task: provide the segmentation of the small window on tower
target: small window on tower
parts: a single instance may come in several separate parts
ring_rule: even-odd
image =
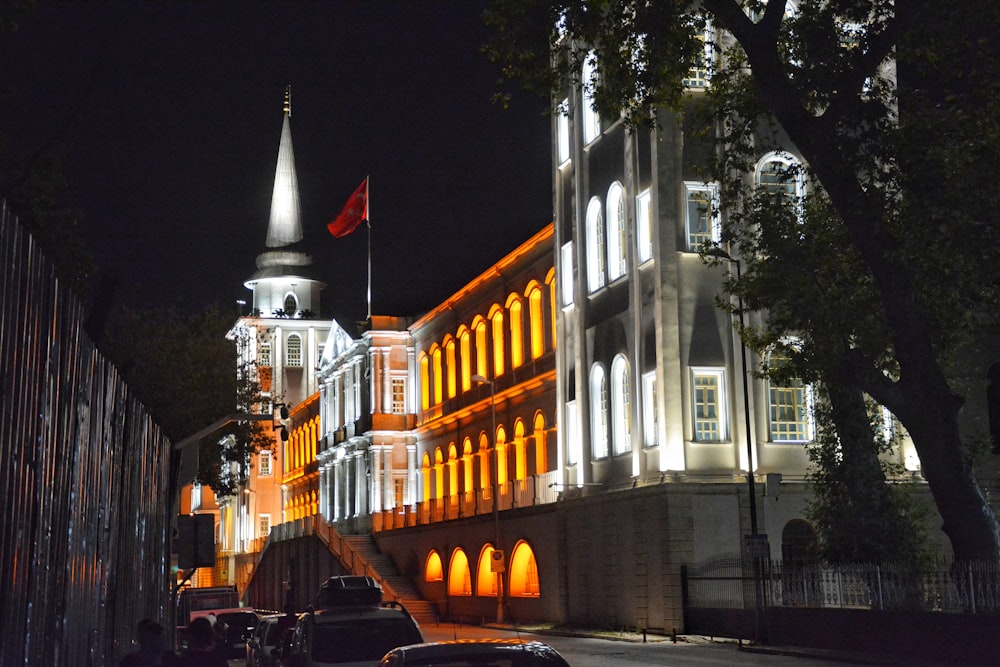
[[[286,295],[284,302],[284,311],[287,317],[293,317],[298,311],[298,302],[297,298],[292,292]]]

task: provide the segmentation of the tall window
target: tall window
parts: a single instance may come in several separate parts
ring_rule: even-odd
[[[726,431],[725,408],[723,381],[724,377],[722,369],[694,369],[693,376],[694,434],[696,442],[721,442],[727,435]]]
[[[447,396],[450,398],[456,396],[456,363],[455,344],[454,340],[449,337],[445,344],[445,360],[447,383]]]
[[[706,26],[704,30],[695,38],[700,42],[699,49],[688,75],[682,82],[687,88],[704,88],[709,85],[713,60],[713,50],[712,46],[713,40],[711,26]]]
[[[578,463],[580,459],[580,440],[578,426],[579,411],[575,401],[567,401],[566,406],[565,451],[566,465],[574,465]]]
[[[422,354],[419,362],[420,368],[421,390],[421,408],[426,411],[430,406],[430,374],[429,359],[426,354]]]
[[[645,190],[636,197],[637,250],[639,262],[643,263],[652,259],[653,254],[652,239],[652,225],[651,196],[649,190]]]
[[[713,211],[718,211],[717,194],[717,187],[713,184],[685,183],[686,199],[686,223],[689,251],[698,252],[705,243],[718,243],[720,239],[720,232],[719,227],[714,218]]]
[[[600,199],[595,197],[591,199],[587,209],[586,218],[587,246],[587,275],[589,292],[593,293],[605,285],[605,239],[602,208]]]
[[[260,347],[259,360],[259,366],[264,367],[268,367],[272,366],[271,343],[262,343]]]
[[[542,291],[538,284],[533,282],[528,293],[531,354],[532,359],[538,359],[544,352],[544,321],[542,301]]]
[[[562,306],[569,306],[573,304],[573,273],[574,259],[573,261],[574,247],[573,242],[570,241],[563,245],[560,251],[559,282],[561,286]]]
[[[270,514],[260,514],[258,517],[258,533],[257,537],[266,537],[269,535],[271,526],[271,518]]]
[[[558,152],[557,158],[559,165],[566,163],[570,158],[570,133],[568,112],[569,100],[564,99],[559,106],[556,118],[557,128]]]
[[[614,451],[616,455],[631,452],[631,398],[629,364],[625,357],[619,353],[613,361],[611,368],[611,392],[612,390]]]
[[[812,432],[809,387],[798,378],[790,378],[782,381],[768,380],[769,417],[769,433],[771,442],[807,442],[812,440]],[[770,353],[768,362],[770,369],[779,368],[788,363],[788,359],[776,353]]]
[[[591,370],[591,421],[592,427],[593,459],[608,457],[608,401],[607,380],[604,367],[596,363]]]
[[[596,69],[596,57],[594,52],[590,52],[584,61],[581,78],[582,90],[582,117],[584,140],[584,144],[588,144],[597,139],[601,132],[601,121],[598,113],[594,108],[594,88],[597,82]]]
[[[614,182],[609,190],[607,200],[608,222],[607,226],[608,240],[608,258],[607,263],[609,279],[613,281],[624,276],[627,270],[627,246],[624,192],[620,183]]]
[[[767,194],[784,198],[790,205],[794,207],[797,215],[802,216],[801,201],[806,187],[801,163],[791,155],[783,152],[775,152],[764,156],[758,163],[756,171],[756,185]]]
[[[523,348],[524,335],[523,334],[523,326],[522,307],[520,299],[516,295],[512,295],[508,302],[508,307],[510,334],[510,341],[511,363],[513,368],[519,367],[523,362],[524,357]]]
[[[289,335],[286,341],[286,366],[293,367],[302,367],[302,340],[300,335],[294,333]]]
[[[391,410],[393,414],[405,414],[406,410],[406,378],[400,377],[391,379]]]
[[[435,347],[432,352],[432,370],[433,396],[433,405],[441,403],[443,396],[443,391],[442,354],[441,348]]]
[[[486,324],[482,318],[477,318],[473,325],[475,333],[476,357],[476,374],[480,375],[484,377],[488,377],[488,354]]]
[[[258,476],[268,476],[272,475],[272,452],[269,450],[261,450],[258,454]]]
[[[493,357],[494,369],[494,377],[499,377],[504,373],[505,367],[504,361],[505,351],[503,311],[497,308],[491,316],[492,328]]]
[[[658,425],[659,421],[658,400],[656,389],[656,375],[655,370],[642,375],[643,408],[644,422],[644,439],[646,447],[654,447],[658,445],[659,429]]]
[[[468,329],[463,326],[459,331],[459,351],[461,370],[461,385],[462,391],[468,391],[471,387],[471,365],[472,361],[471,356],[471,337]]]

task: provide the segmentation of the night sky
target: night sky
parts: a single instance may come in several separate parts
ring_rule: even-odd
[[[374,314],[411,315],[432,308],[552,220],[549,129],[543,102],[522,93],[506,111],[490,101],[498,73],[478,50],[487,35],[480,20],[482,1],[426,2],[164,2],[40,3],[13,34],[0,34],[0,89],[12,95],[0,105],[0,126],[17,152],[51,144],[65,155],[69,188],[58,201],[81,212],[81,234],[94,252],[99,268],[120,278],[119,299],[135,305],[179,304],[189,310],[215,302],[227,308],[250,295],[242,283],[255,272],[254,258],[264,247],[286,86],[292,86],[292,131],[307,247],[328,287],[323,294],[323,316],[361,320],[366,312],[367,233],[363,228],[343,239],[332,238],[324,228],[367,174],[370,178]]]

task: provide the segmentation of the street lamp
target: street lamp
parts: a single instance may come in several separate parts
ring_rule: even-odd
[[[763,601],[763,592],[761,588],[760,565],[760,551],[762,544],[766,545],[766,537],[759,536],[756,509],[752,438],[748,382],[746,345],[741,334],[745,327],[745,317],[742,296],[738,295],[738,304],[740,332],[743,394],[746,432],[747,464],[747,483],[749,494],[751,533],[747,540],[746,548],[753,562],[753,577],[755,600],[755,635],[759,642],[761,635],[761,612]],[[712,257],[735,264],[738,283],[741,277],[741,262],[721,248],[715,246],[705,251],[704,255]]]
[[[497,605],[496,620],[498,624],[503,622],[503,553],[500,548],[499,506],[499,453],[496,442],[495,383],[481,375],[477,374],[471,376],[471,380],[479,384],[489,384],[491,393],[491,415],[493,447],[495,455],[494,471],[491,478],[493,501],[493,510],[495,529],[495,543],[492,566],[496,577],[496,587]]]

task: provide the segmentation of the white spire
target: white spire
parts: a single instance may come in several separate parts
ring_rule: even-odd
[[[286,88],[283,108],[284,112],[282,130],[276,167],[266,244],[270,248],[286,246],[301,240],[303,238],[299,194],[290,127],[291,103],[290,87]]]

